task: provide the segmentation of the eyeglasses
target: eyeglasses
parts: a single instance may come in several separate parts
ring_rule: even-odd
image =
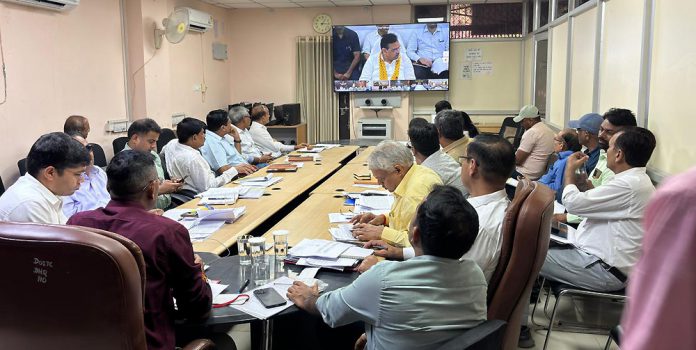
[[[152,180],[151,180],[147,182],[147,184],[138,192],[144,192],[150,185],[152,183],[156,181],[158,182],[158,185],[161,185],[163,181],[161,179],[157,178]]]

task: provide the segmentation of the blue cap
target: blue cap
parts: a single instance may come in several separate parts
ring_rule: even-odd
[[[594,135],[598,135],[600,127],[603,121],[603,117],[596,113],[589,113],[584,115],[578,120],[573,120],[569,121],[569,127],[575,129],[581,129],[586,131]]]

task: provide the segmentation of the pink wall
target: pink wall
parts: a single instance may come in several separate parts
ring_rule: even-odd
[[[50,131],[61,131],[65,118],[71,114],[79,114],[89,117],[91,124],[90,141],[110,147],[112,137],[102,130],[108,119],[122,119],[126,117],[119,8],[119,0],[102,0],[98,1],[84,1],[70,13],[62,13],[9,4],[0,3],[0,20],[7,73],[7,103],[0,105],[0,119],[4,127],[0,129],[0,138],[3,142],[3,150],[0,154],[0,174],[7,187],[18,177],[17,160],[26,156],[30,147],[39,136]]]
[[[296,102],[296,36],[317,35],[312,26],[312,20],[317,14],[324,13],[329,14],[335,24],[405,23],[411,20],[411,8],[408,4],[397,6],[304,8],[290,9],[231,9],[232,45],[230,54],[231,62],[231,100],[236,102],[243,101],[264,101],[280,103]]]

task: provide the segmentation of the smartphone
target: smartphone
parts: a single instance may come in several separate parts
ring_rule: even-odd
[[[260,302],[267,308],[271,308],[281,306],[286,304],[286,300],[273,288],[265,288],[261,289],[258,289],[253,292]]]
[[[188,175],[187,175],[182,178],[174,182],[180,183],[184,183],[184,181],[190,176]]]

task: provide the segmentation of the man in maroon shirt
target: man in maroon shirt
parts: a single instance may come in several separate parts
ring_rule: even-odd
[[[107,167],[108,187],[112,199],[106,207],[79,213],[70,218],[68,224],[95,228],[117,233],[135,242],[142,250],[146,264],[146,293],[144,309],[144,319],[149,350],[173,349],[175,345],[174,322],[175,318],[187,318],[191,319],[207,317],[211,309],[212,297],[210,288],[204,280],[200,258],[194,255],[187,229],[173,220],[150,213],[149,210],[155,207],[158,194],[159,180],[151,155],[143,152],[128,150],[117,153]],[[178,311],[175,311],[173,298],[176,298]]]

